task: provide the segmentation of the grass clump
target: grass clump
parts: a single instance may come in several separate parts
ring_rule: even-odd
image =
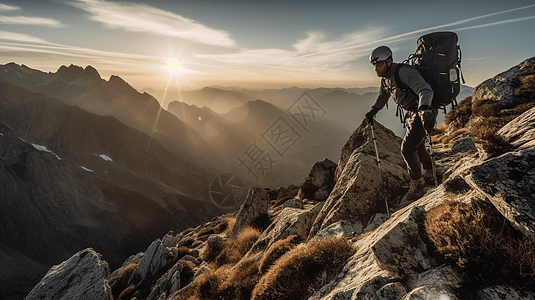
[[[222,238],[215,236],[209,238],[207,245],[204,251],[201,255],[202,259],[212,264],[216,268],[229,264],[236,264],[249,250],[259,238],[261,233],[258,229],[251,227],[246,227],[238,234],[234,240],[223,240]]]
[[[277,241],[274,243],[267,249],[259,263],[259,269],[261,273],[265,273],[273,264],[277,260],[283,255],[292,249],[300,242],[300,238],[296,235],[292,235],[282,240]]]
[[[472,97],[468,97],[463,100],[445,116],[444,123],[437,128],[437,134],[434,138],[434,140],[442,143],[446,143],[461,135],[470,135],[476,137],[475,141],[481,144],[483,149],[490,153],[494,153],[506,148],[510,147],[509,143],[502,138],[497,132],[505,125],[526,111],[535,106],[535,101],[524,102],[512,107],[500,107],[496,101],[492,99],[484,99],[473,102]],[[447,127],[453,127],[454,131],[444,136]]]
[[[268,299],[306,299],[311,294],[312,290],[320,287],[338,273],[341,268],[355,251],[352,245],[343,237],[337,237],[328,239],[314,240],[301,246],[294,248],[278,259],[277,261],[261,279],[253,291],[251,299],[259,300]]]
[[[179,270],[180,272],[180,286],[183,287],[185,286],[191,281],[195,274],[195,265],[190,261],[184,260],[180,259],[182,260],[178,260],[176,264],[181,266]]]
[[[425,216],[425,232],[436,249],[444,258],[453,262],[463,269],[468,275],[472,282],[482,281],[487,283],[506,278],[527,278],[531,280],[535,280],[535,243],[519,234],[500,213],[490,204],[482,201],[478,201],[471,204],[455,201],[448,201],[432,209]]]
[[[198,236],[201,236],[211,234],[219,234],[224,233],[228,236],[232,230],[232,226],[233,227],[236,220],[236,217],[225,217],[218,223],[214,225],[205,227],[199,231]]]

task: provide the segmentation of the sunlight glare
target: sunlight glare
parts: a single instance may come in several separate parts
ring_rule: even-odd
[[[181,69],[181,65],[180,64],[177,60],[173,59],[172,59],[168,61],[167,67],[167,71],[171,74],[175,74],[179,73]]]

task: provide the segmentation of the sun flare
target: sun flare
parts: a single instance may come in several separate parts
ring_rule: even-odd
[[[174,59],[172,59],[168,61],[167,66],[167,71],[171,74],[175,74],[180,73],[181,67],[180,63],[176,60]]]

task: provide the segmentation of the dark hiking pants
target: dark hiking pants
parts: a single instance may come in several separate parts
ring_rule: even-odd
[[[401,153],[406,163],[409,173],[410,179],[418,179],[422,177],[421,164],[424,169],[432,169],[432,161],[430,156],[425,147],[426,133],[424,129],[420,118],[417,112],[412,112],[408,111],[406,117],[406,133],[401,145]]]

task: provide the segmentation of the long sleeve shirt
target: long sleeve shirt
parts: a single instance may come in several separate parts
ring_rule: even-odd
[[[431,87],[423,78],[417,69],[409,65],[399,69],[399,77],[403,84],[409,87],[413,92],[404,90],[397,87],[394,72],[398,63],[393,63],[387,76],[382,78],[378,97],[375,104],[373,106],[381,110],[386,104],[390,96],[399,105],[406,110],[415,111],[422,106],[431,106],[433,95],[433,91]]]

